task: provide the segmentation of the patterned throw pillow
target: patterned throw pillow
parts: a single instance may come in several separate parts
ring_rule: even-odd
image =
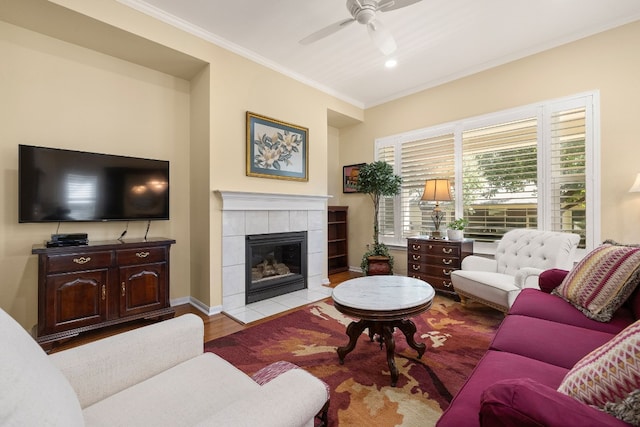
[[[602,409],[607,408],[615,417],[630,416],[624,413],[623,404],[633,397],[632,392],[640,388],[640,321],[636,321],[618,334],[611,340],[582,358],[566,375],[559,387],[558,391],[573,397],[586,404]]]
[[[603,244],[586,255],[569,273],[558,287],[554,289],[552,293],[568,301],[587,316],[592,319],[604,322],[610,321],[614,313],[632,293],[640,281],[640,247],[623,246],[608,244]]]

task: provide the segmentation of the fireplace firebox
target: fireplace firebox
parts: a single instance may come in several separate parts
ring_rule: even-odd
[[[247,235],[245,244],[246,256],[246,272],[245,276],[246,296],[246,304],[251,303],[307,288],[307,231],[300,232],[276,233],[254,235]]]

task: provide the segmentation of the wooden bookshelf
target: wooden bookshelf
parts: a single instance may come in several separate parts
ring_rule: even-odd
[[[328,206],[328,274],[333,274],[349,270],[348,255],[348,224],[347,220],[348,206]]]

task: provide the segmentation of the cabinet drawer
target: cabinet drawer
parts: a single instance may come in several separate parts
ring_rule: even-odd
[[[119,265],[126,265],[146,263],[162,262],[166,260],[166,253],[164,248],[160,247],[156,247],[152,248],[140,248],[134,249],[118,250],[116,254],[116,263]]]
[[[49,273],[89,270],[108,267],[112,264],[112,251],[105,251],[103,252],[86,252],[75,254],[54,255],[48,256],[47,260]]]
[[[440,254],[455,257],[459,257],[461,253],[460,244],[444,241],[409,239],[407,245],[407,249],[409,253],[422,254]]]
[[[438,289],[450,292],[454,292],[454,289],[452,285],[451,281],[449,277],[445,278],[428,275],[423,276],[423,280],[427,281],[434,289]]]
[[[408,265],[407,273],[410,274],[420,273],[424,273],[428,270],[426,264],[422,264],[413,262],[409,262]]]
[[[426,266],[423,270],[426,274],[435,277],[437,277],[441,279],[450,280],[451,272],[456,270],[456,268],[452,268],[445,266],[441,267],[437,266]]]
[[[429,265],[440,267],[440,266],[449,268],[454,269],[459,269],[461,264],[461,260],[456,257],[445,256],[445,255],[441,256],[437,255],[433,256],[428,256],[424,258],[426,258],[424,262]]]

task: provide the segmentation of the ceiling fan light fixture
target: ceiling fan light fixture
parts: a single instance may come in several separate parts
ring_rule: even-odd
[[[392,35],[380,21],[374,20],[367,25],[368,32],[375,46],[385,55],[389,55],[396,51],[397,47],[396,43]]]

